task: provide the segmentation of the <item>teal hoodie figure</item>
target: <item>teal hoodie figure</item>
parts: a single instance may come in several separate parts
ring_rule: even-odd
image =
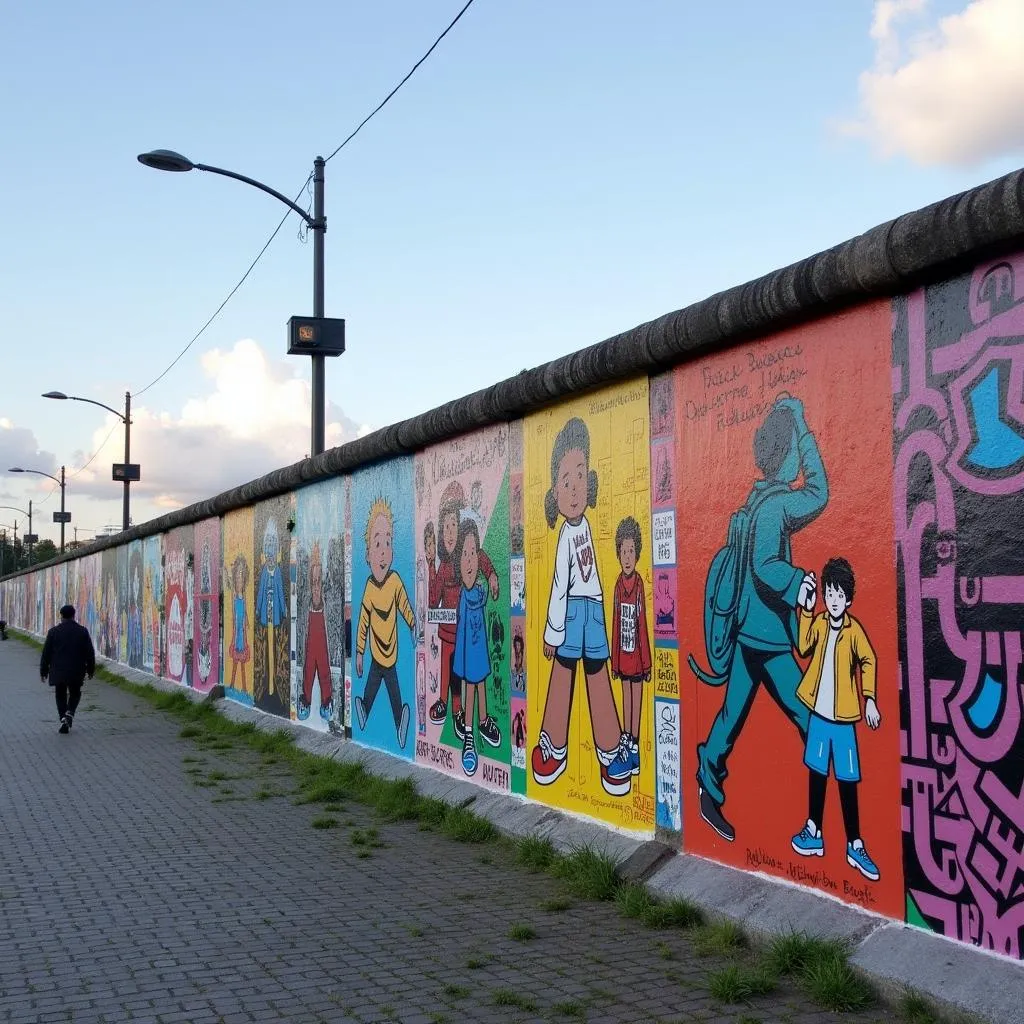
[[[750,512],[749,561],[741,567],[735,643],[725,685],[724,700],[705,742],[697,746],[699,807],[702,818],[727,841],[735,840],[735,830],[722,813],[728,758],[744,725],[758,689],[762,683],[804,741],[809,723],[809,710],[795,695],[803,674],[793,652],[797,639],[796,607],[805,571],[792,563],[791,536],[815,520],[825,508],[829,497],[826,475],[817,444],[806,423],[800,400],[786,396],[779,398],[754,436],[754,460],[764,479],[756,481],[745,506]],[[803,487],[792,488],[802,469],[804,477]]]

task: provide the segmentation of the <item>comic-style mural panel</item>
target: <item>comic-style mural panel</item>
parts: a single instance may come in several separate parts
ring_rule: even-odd
[[[340,732],[344,726],[344,593],[345,573],[344,540],[344,480],[336,477],[302,489],[296,494],[296,526],[293,536],[292,556],[296,572],[295,662],[292,669],[292,713],[294,718],[316,728]]]
[[[290,715],[291,588],[290,571],[291,549],[291,529],[294,525],[294,495],[284,495],[257,504],[254,511],[253,699],[256,706],[269,713],[285,717]]]
[[[415,455],[414,478],[416,501],[416,760],[494,789],[510,790],[509,639],[509,578],[508,426],[501,424],[432,447]]]
[[[122,664],[128,664],[128,617],[129,595],[128,556],[127,546],[122,545],[117,548],[117,589],[118,621],[117,632],[118,637],[117,652],[117,660]]]
[[[164,535],[164,619],[165,627],[164,676],[171,681],[191,686],[194,575],[193,558],[193,527],[189,525],[177,528]]]
[[[525,795],[527,788],[527,729],[526,620],[526,576],[524,542],[523,421],[518,419],[508,425],[509,435],[509,504],[510,558],[509,576],[510,656],[509,684],[510,690],[510,749],[512,772],[512,792]]]
[[[220,588],[221,574],[220,519],[212,518],[194,524],[194,580],[192,648],[192,685],[198,691],[207,692],[220,681]]]
[[[119,623],[117,574],[117,549],[109,548],[101,552],[101,597],[99,602],[100,626],[96,648],[104,657],[117,661],[119,652],[119,639],[118,635]]]
[[[253,704],[252,666],[253,634],[253,596],[254,592],[253,563],[254,512],[251,507],[231,511],[223,517],[222,526],[223,548],[223,599],[224,617],[223,640],[223,683],[227,697],[249,705]]]
[[[1024,620],[1024,552],[1019,539],[1024,516],[1024,256],[979,266],[974,272],[895,301],[893,326],[894,508],[898,561],[898,612],[903,704],[902,824],[907,920],[940,933],[1020,959],[1024,945],[1024,751],[1021,627]]]
[[[127,663],[130,667],[141,670],[143,666],[143,605],[145,585],[145,570],[143,554],[143,541],[137,540],[128,544],[127,559],[127,652]]]
[[[651,436],[651,554],[654,583],[654,649],[653,666],[656,764],[656,825],[662,830],[679,834],[682,827],[680,754],[681,750],[678,633],[676,606],[677,555],[674,474],[675,460],[674,378],[671,370],[650,380]]]
[[[360,470],[351,479],[353,631],[352,736],[360,742],[411,759],[416,751],[412,713],[415,669],[414,546],[413,457],[406,456]]]
[[[895,585],[891,520],[885,511],[891,485],[889,389],[891,340],[889,304],[881,302],[681,366],[676,372],[678,546],[683,558],[678,584],[679,642],[687,664],[682,672],[684,823],[687,850],[741,867],[779,875],[881,913],[902,913],[902,875],[896,812],[899,772],[898,671],[892,597]]]
[[[531,798],[638,831],[654,829],[653,688],[651,684],[651,568],[648,380],[643,377],[534,414],[524,420],[526,591],[529,761],[527,791]]]
[[[162,546],[163,538],[161,534],[143,539],[143,564],[144,570],[143,603],[143,669],[157,675],[162,675],[162,628],[164,587]]]

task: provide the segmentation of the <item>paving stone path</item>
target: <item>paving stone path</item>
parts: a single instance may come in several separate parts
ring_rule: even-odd
[[[708,992],[708,978],[729,961],[698,956],[685,932],[654,931],[620,917],[613,905],[574,901],[563,911],[543,908],[564,893],[557,879],[519,869],[501,847],[464,845],[409,823],[381,824],[367,807],[349,802],[338,814],[341,827],[321,831],[310,826],[323,808],[292,803],[293,778],[283,764],[267,765],[247,746],[211,751],[180,735],[181,721],[102,681],[88,682],[71,736],[58,735],[52,691],[38,680],[38,651],[14,640],[0,644],[0,1022],[160,1022],[341,1021],[428,1024],[513,1021],[665,1022],[825,1024],[832,1021],[871,1022],[895,1016],[879,1007],[869,1014],[841,1015],[823,1011],[790,986],[740,1005],[719,1004]],[[509,937],[514,924],[528,925],[537,935],[526,942]],[[362,842],[376,827],[379,844]]]

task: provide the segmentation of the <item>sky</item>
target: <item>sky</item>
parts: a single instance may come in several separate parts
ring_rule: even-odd
[[[415,414],[820,251],[889,219],[1013,170],[1024,153],[1024,4],[1019,0],[736,0],[727,7],[681,0],[477,0],[400,93],[326,166],[326,315],[346,318],[348,352],[327,362],[328,447]],[[9,0],[0,41],[0,195],[6,198],[0,247],[0,302],[5,328],[0,390],[0,506],[33,507],[36,533],[56,540],[59,491],[46,477],[3,473],[14,465],[68,476],[66,502],[81,541],[121,522],[121,491],[110,465],[124,460],[121,421],[91,404],[43,400],[54,389],[123,409],[126,389],[133,397],[132,459],[143,478],[132,490],[132,520],[137,524],[303,458],[310,450],[309,361],[286,355],[286,320],[312,312],[312,247],[293,215],[224,311],[167,374],[153,383],[213,313],[264,245],[286,208],[257,190],[213,174],[164,174],[139,165],[137,153],[160,147],[248,175],[294,197],[309,174],[387,94],[461,8],[464,0],[312,0],[291,7],[267,0],[179,0],[174,4]],[[26,527],[23,513],[0,507],[0,525]]]

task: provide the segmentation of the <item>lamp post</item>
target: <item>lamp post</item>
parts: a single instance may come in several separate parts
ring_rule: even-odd
[[[145,166],[162,171],[185,172],[196,169],[228,177],[250,185],[276,198],[300,216],[313,234],[313,318],[324,318],[324,239],[326,228],[326,219],[324,211],[324,178],[325,160],[319,156],[314,161],[313,179],[314,187],[314,212],[312,216],[278,191],[252,178],[229,170],[194,162],[179,153],[168,150],[156,150],[138,155],[137,160]],[[312,370],[311,453],[314,457],[323,452],[325,445],[325,355],[314,350],[311,354]]]
[[[41,396],[45,398],[59,400],[73,400],[96,405],[114,414],[124,423],[125,430],[124,453],[124,465],[121,479],[123,479],[123,517],[122,530],[127,531],[130,524],[130,484],[132,479],[139,480],[139,475],[133,475],[130,460],[131,393],[126,390],[125,395],[125,408],[123,414],[103,403],[83,397],[68,395],[59,391],[50,391]],[[117,479],[117,468],[115,464],[115,479]],[[62,545],[63,543],[63,525],[62,527]]]
[[[32,563],[32,547],[34,543],[34,537],[32,533],[32,500],[30,499],[28,503],[29,507],[27,511],[18,507],[10,506],[0,506],[2,508],[12,510],[28,516],[28,531],[23,537],[32,538],[27,541],[28,553],[28,563],[30,567]],[[17,523],[14,523],[14,531],[15,559],[16,557]]]
[[[16,467],[12,467],[8,472],[15,473],[29,473],[43,476],[55,481],[60,486],[61,494],[61,504],[59,521],[60,525],[60,551],[63,555],[65,548],[65,524],[69,519],[65,512],[65,467],[62,464],[60,478],[41,471]]]

